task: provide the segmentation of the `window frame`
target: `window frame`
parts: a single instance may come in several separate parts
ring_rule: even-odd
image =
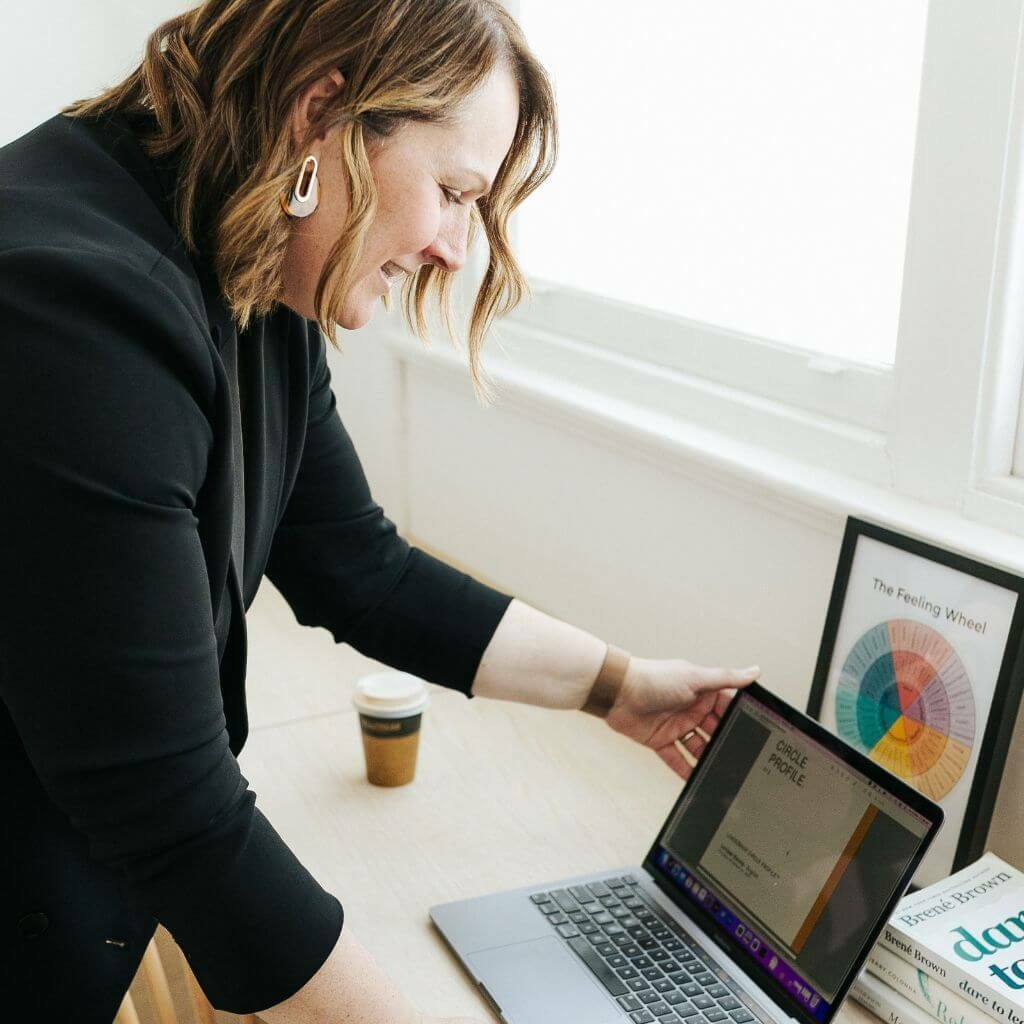
[[[1013,476],[1012,465],[1024,378],[1024,287],[1020,286],[1022,228],[1020,187],[1024,125],[1017,97],[1024,95],[1021,37],[1024,0],[999,0],[983,5],[931,0],[927,15],[895,365],[880,368],[822,355],[530,278],[531,297],[499,324],[488,366],[510,360],[556,389],[560,383],[694,424],[848,476],[1001,529],[1024,533],[1024,479]],[[469,275],[459,275],[462,295],[472,298],[487,256],[477,248]],[[518,0],[505,3],[516,16]]]

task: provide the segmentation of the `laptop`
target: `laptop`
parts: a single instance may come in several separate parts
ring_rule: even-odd
[[[591,873],[430,907],[430,918],[500,1019],[508,1024],[770,1024],[830,1024],[880,932],[942,824],[941,808],[755,681],[736,694],[641,865]],[[868,716],[878,710],[866,704],[859,712]]]

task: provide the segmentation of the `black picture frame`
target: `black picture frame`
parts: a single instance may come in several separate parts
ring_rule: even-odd
[[[949,794],[963,783],[952,812],[945,799],[937,800],[946,812],[945,832],[956,830],[953,856],[949,858],[950,839],[947,833],[942,850],[934,849],[913,880],[916,885],[927,885],[971,863],[984,852],[993,811],[1002,778],[1005,759],[1020,709],[1024,687],[1024,580],[1017,575],[866,520],[850,516],[847,520],[806,711],[824,724],[829,720],[822,710],[837,715],[837,659],[846,665],[853,648],[836,652],[837,639],[843,631],[844,615],[855,601],[864,602],[864,579],[857,578],[857,594],[849,594],[851,575],[861,540],[866,538],[902,554],[893,556],[897,564],[902,561],[904,573],[911,563],[907,554],[1001,589],[1016,597],[1005,634],[993,636],[992,644],[1002,644],[1001,652],[994,645],[989,653],[999,665],[996,678],[983,680],[992,691],[983,715],[974,717],[974,738],[981,737],[977,754]],[[976,701],[977,682],[969,677],[972,699]],[[880,598],[873,592],[871,600],[884,602],[888,593],[884,588]],[[881,553],[876,547],[872,557],[877,559]],[[877,592],[877,577],[871,589]]]

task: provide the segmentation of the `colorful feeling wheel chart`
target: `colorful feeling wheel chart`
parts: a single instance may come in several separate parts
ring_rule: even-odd
[[[975,737],[975,701],[968,673],[954,649],[937,631],[923,623],[905,618],[881,622],[864,633],[853,645],[842,668],[836,694],[835,712],[839,736],[933,800],[939,800],[953,788],[968,765]]]

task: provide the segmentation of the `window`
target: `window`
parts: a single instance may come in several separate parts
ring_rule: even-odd
[[[1013,465],[1024,370],[1024,158],[1024,0],[994,4],[813,0],[637,0],[627,11],[598,0],[586,7],[505,0],[556,84],[563,147],[556,173],[514,216],[515,245],[534,294],[503,323],[501,352],[510,373],[594,414],[644,420],[651,431],[670,421],[727,453],[744,449],[755,473],[760,455],[800,460],[821,477],[802,477],[808,489],[871,484],[897,504],[904,498],[1024,534],[1024,448],[1024,425]],[[920,505],[899,505],[902,514],[920,515]]]
[[[892,365],[895,353],[927,0],[772,0],[636,0],[625,18],[620,4],[574,5],[522,0],[518,15],[528,39],[554,80],[560,112],[561,154],[554,176],[520,214],[518,245],[530,277],[796,347],[869,364]]]

